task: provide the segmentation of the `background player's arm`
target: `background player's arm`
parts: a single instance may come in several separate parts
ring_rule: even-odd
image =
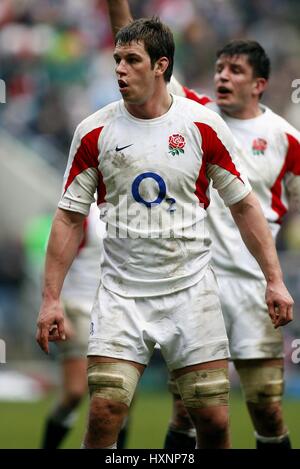
[[[36,338],[41,348],[48,354],[49,349],[48,340],[60,340],[65,338],[63,309],[60,303],[60,294],[66,274],[76,255],[83,235],[83,224],[85,216],[79,213],[68,211],[61,209],[57,209],[53,222],[47,249],[45,267],[43,289],[42,295],[43,299],[38,318]]]
[[[286,324],[292,320],[292,313],[293,301],[283,282],[281,270],[274,242],[266,220],[259,203],[253,192],[250,192],[247,196],[237,203],[230,206],[231,213],[238,227],[244,242],[251,253],[256,259],[260,266],[264,274],[267,281],[266,298],[270,316],[275,328]]]
[[[127,25],[133,19],[130,10],[127,0],[107,0],[108,7],[110,19],[113,35],[115,36],[118,31],[123,27]]]

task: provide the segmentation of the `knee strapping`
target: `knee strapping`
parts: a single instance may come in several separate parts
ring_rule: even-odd
[[[199,408],[221,405],[228,405],[229,393],[228,369],[224,368],[218,369],[211,369],[195,371],[187,373],[176,379],[176,382],[180,392],[183,402],[186,407]]]
[[[281,401],[283,393],[284,384],[283,379],[283,365],[277,366],[243,367],[239,367],[238,371],[246,401],[251,403],[262,404]]]
[[[125,363],[98,363],[88,367],[88,382],[90,395],[126,404],[129,407],[135,391],[140,375],[139,371],[132,365]]]
[[[176,396],[180,396],[180,392],[178,388],[177,384],[175,380],[170,378],[168,381],[168,391],[172,394]]]

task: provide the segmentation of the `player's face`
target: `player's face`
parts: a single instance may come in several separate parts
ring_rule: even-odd
[[[151,65],[150,55],[145,50],[143,42],[141,41],[123,45],[116,45],[114,53],[114,57],[116,64],[116,72],[120,91],[125,101],[131,104],[142,104],[146,102],[149,96],[153,93],[155,80],[155,72]]]
[[[253,106],[253,102],[258,102],[260,93],[263,91],[262,85],[265,84],[266,80],[254,77],[252,67],[249,63],[247,57],[245,54],[230,56],[222,55],[217,59],[214,78],[216,102],[221,109],[227,114],[237,117],[251,106]]]

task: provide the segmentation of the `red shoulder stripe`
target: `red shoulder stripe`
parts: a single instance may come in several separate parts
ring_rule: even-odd
[[[207,124],[195,122],[196,125],[201,135],[203,156],[201,168],[196,183],[196,189],[195,193],[200,202],[204,204],[204,208],[207,208],[210,202],[207,194],[209,183],[209,181],[206,175],[207,167],[208,163],[219,166],[234,175],[243,182],[236,168],[228,151],[219,138],[215,131],[209,126]]]
[[[98,157],[99,153],[98,146],[98,140],[103,127],[99,127],[94,129],[88,133],[82,138],[81,143],[74,157],[67,181],[65,185],[64,191],[66,191],[76,177],[82,172],[87,169],[91,167],[98,168]]]

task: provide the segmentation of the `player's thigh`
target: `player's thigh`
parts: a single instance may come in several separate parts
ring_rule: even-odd
[[[191,372],[199,372],[203,371],[205,375],[206,370],[224,369],[228,374],[228,360],[227,358],[225,359],[213,360],[208,362],[200,363],[180,368],[172,371],[171,373],[171,377],[176,383],[177,378],[181,377],[181,376]]]
[[[146,367],[146,366],[140,363],[133,361],[115,358],[114,357],[98,356],[88,356],[87,360],[87,364],[88,368],[89,368],[94,365],[99,364],[106,363],[112,363],[119,364],[121,368],[124,365],[129,365],[137,369],[141,377],[143,373]]]

